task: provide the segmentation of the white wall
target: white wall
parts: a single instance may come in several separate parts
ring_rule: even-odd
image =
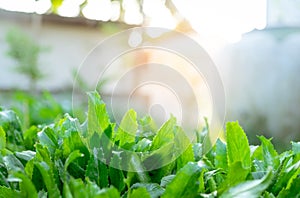
[[[43,46],[49,49],[42,53],[40,59],[39,66],[46,76],[45,78],[38,82],[38,88],[53,90],[54,89],[60,89],[68,86],[71,87],[73,82],[72,70],[77,69],[91,49],[97,45],[104,37],[99,28],[58,23],[42,23],[39,16],[34,17],[30,14],[12,13],[0,10],[1,17],[0,20],[0,63],[1,67],[0,78],[0,89],[19,88],[28,88],[28,83],[25,77],[13,71],[16,63],[7,56],[8,46],[5,40],[5,37],[10,28],[18,27],[18,28],[32,36]]]
[[[280,29],[268,29],[261,31],[256,31],[246,34],[240,42],[227,46],[216,60],[222,73],[227,95],[227,120],[238,120],[250,131],[256,133],[265,133],[270,137],[274,136],[274,142],[283,141],[287,143],[292,140],[299,141],[300,135],[300,58],[299,54],[300,50],[300,33],[299,29],[278,28]]]

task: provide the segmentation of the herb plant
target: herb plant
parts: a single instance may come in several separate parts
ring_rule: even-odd
[[[149,197],[153,198],[158,197],[264,197],[300,197],[300,142],[292,142],[292,149],[278,154],[270,140],[262,136],[258,137],[261,143],[259,146],[249,146],[246,135],[237,122],[230,122],[226,124],[226,142],[219,139],[209,152],[202,153],[202,137],[209,133],[208,128],[204,128],[196,142],[191,142],[186,137],[181,127],[177,126],[175,117],[171,117],[164,125],[157,129],[150,116],[138,120],[135,111],[129,110],[119,125],[110,121],[105,104],[101,99],[97,92],[90,92],[87,121],[82,124],[76,119],[67,114],[55,123],[35,126],[23,130],[18,117],[13,110],[0,109],[0,197],[117,197]],[[126,151],[132,151],[129,156]]]

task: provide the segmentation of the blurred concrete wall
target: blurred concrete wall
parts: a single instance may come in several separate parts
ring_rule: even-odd
[[[31,14],[11,12],[0,10],[0,80],[0,89],[20,88],[24,89],[28,87],[28,79],[21,75],[13,71],[16,63],[7,56],[8,46],[5,40],[6,35],[9,30],[16,27],[27,33],[35,39],[43,46],[47,48],[45,52],[41,54],[39,66],[45,75],[45,78],[38,82],[38,88],[51,90],[60,89],[67,87],[72,87],[73,81],[72,71],[77,69],[91,49],[97,45],[104,37],[104,36],[98,27],[85,21],[65,18],[53,16],[43,16]],[[90,75],[94,71],[89,71]]]
[[[259,31],[254,31],[244,35],[240,42],[227,46],[223,49],[216,60],[222,75],[225,86],[227,97],[227,120],[238,120],[254,139],[255,134],[264,134],[270,137],[274,137],[274,141],[278,143],[300,140],[300,37],[300,28],[282,27],[280,28],[269,28]]]

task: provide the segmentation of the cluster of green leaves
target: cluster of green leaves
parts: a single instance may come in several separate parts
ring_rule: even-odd
[[[209,152],[202,153],[203,138],[207,135],[207,126],[198,137],[196,141],[191,143],[183,131],[176,123],[176,119],[172,117],[162,126],[158,130],[151,118],[147,117],[139,120],[133,109],[127,112],[118,127],[115,123],[111,122],[104,103],[96,92],[90,92],[87,122],[80,124],[78,120],[66,114],[63,118],[52,124],[41,126],[33,126],[23,132],[20,126],[20,121],[14,112],[10,110],[0,110],[0,197],[146,197],[269,197],[299,197],[300,175],[300,143],[293,142],[291,150],[278,154],[269,140],[260,136],[261,146],[249,146],[247,138],[244,132],[237,122],[231,122],[226,124],[226,143],[219,139]]]
[[[65,113],[71,113],[71,104],[66,104],[64,105],[58,102],[49,92],[37,93],[33,95],[25,92],[20,91],[13,94],[10,98],[11,104],[7,104],[11,106],[11,109],[15,111],[21,122],[21,126],[24,131],[31,126],[36,125],[34,126],[41,125],[46,125],[58,120],[63,117]]]

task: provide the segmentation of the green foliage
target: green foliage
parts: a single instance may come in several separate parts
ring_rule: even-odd
[[[238,122],[230,122],[232,123],[227,123],[226,127],[227,151],[227,159],[228,171],[226,180],[227,181],[223,184],[227,186],[224,188],[227,188],[233,186],[245,180],[250,171],[251,167],[250,149],[248,143],[248,141],[246,135],[243,130],[239,125]]]
[[[270,138],[258,137],[262,145],[249,147],[247,138],[243,130],[237,122],[231,122],[226,124],[226,143],[219,139],[207,154],[202,154],[203,146],[201,138],[204,134],[199,134],[197,142],[191,142],[183,130],[176,124],[176,120],[173,116],[162,126],[158,129],[150,117],[139,119],[133,110],[129,110],[125,115],[119,126],[111,122],[101,97],[95,92],[90,92],[87,120],[87,128],[76,119],[67,114],[56,120],[52,124],[46,123],[38,127],[34,126],[21,127],[20,120],[13,110],[0,109],[0,197],[124,197],[133,198],[137,197],[154,198],[162,197],[166,198],[181,197],[299,197],[300,176],[300,142],[292,142],[292,149],[279,154],[274,148]]]
[[[179,170],[173,180],[166,186],[166,190],[162,197],[196,197],[198,193],[197,191],[199,187],[198,178],[200,177],[201,167],[194,163],[188,162],[183,168]]]
[[[130,109],[125,115],[122,120],[119,126],[115,139],[117,141],[119,141],[119,146],[127,148],[126,147],[130,146],[130,144],[134,144],[135,140],[135,138],[138,127],[137,120],[136,122],[137,117],[136,113],[134,110]]]
[[[2,139],[2,144],[5,145],[9,149],[17,151],[24,149],[23,144],[24,140],[20,121],[18,117],[14,111],[10,110],[1,109],[1,106],[0,108],[0,122],[1,130],[0,128]]]
[[[12,108],[20,119],[20,123],[23,130],[30,130],[29,133],[35,133],[33,128],[29,129],[31,126],[46,125],[58,120],[63,117],[64,113],[71,113],[71,105],[68,106],[60,104],[49,92],[45,92],[38,94],[32,95],[28,93],[19,91],[13,94],[11,98],[12,102]],[[31,139],[31,136],[27,137]]]
[[[243,182],[229,189],[224,193],[223,193],[221,197],[257,197],[257,196],[262,194],[268,187],[272,181],[272,172],[270,171],[261,179]]]

